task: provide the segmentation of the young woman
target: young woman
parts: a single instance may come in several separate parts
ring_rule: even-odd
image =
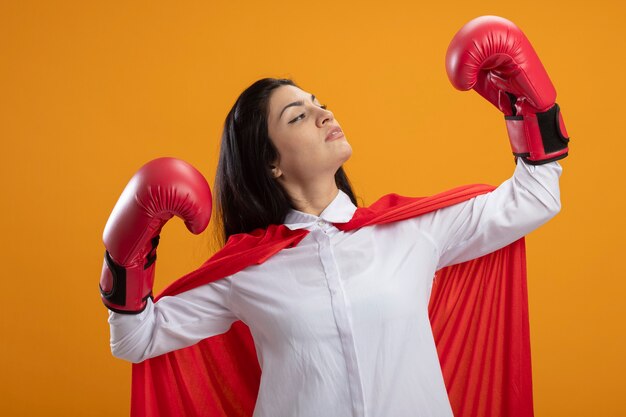
[[[135,363],[192,345],[204,339],[226,332],[235,321],[242,320],[251,330],[262,374],[254,416],[453,416],[445,386],[428,317],[428,305],[434,273],[443,267],[483,256],[521,238],[553,217],[560,209],[559,178],[563,168],[555,160],[534,161],[519,157],[512,176],[491,192],[411,219],[344,232],[334,225],[349,222],[358,207],[342,164],[349,159],[353,151],[333,112],[320,103],[313,94],[298,87],[290,80],[265,78],[254,83],[241,94],[226,118],[215,185],[217,209],[226,241],[230,236],[277,224],[310,231],[299,244],[229,276],[154,303],[150,298],[143,298],[134,311],[110,312],[111,348],[115,356]]]

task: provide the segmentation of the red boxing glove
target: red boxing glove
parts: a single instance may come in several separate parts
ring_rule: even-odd
[[[184,161],[173,158],[159,158],[144,165],[132,178],[124,190],[114,208],[106,224],[103,235],[103,239],[106,249],[100,284],[100,292],[105,306],[111,310],[119,313],[136,314],[144,310],[147,298],[152,296],[156,250],[161,229],[166,222],[175,215],[183,219],[188,229],[195,234],[201,233],[208,225],[212,209],[212,198],[210,188],[205,178],[193,167]]]
[[[538,165],[565,158],[568,153],[568,138],[559,107],[555,102],[556,92],[543,66],[525,35],[516,25],[506,19],[495,16],[483,16],[472,20],[462,27],[452,40],[446,53],[446,67],[448,76],[452,84],[459,90],[473,89],[488,100],[504,113],[513,154],[531,164]]]

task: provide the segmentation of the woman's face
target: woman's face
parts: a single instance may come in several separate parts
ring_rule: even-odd
[[[329,176],[333,178],[336,172],[351,155],[352,149],[341,131],[337,134],[328,136],[332,130],[340,129],[339,123],[335,120],[332,112],[323,108],[321,103],[311,94],[291,85],[286,85],[277,88],[272,92],[269,103],[268,130],[269,136],[279,153],[278,159],[274,164],[285,181],[300,183],[317,180]]]

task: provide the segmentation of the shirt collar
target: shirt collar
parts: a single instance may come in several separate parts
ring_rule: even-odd
[[[288,213],[285,218],[284,224],[291,230],[306,228],[311,226],[320,219],[330,223],[346,223],[351,220],[357,208],[352,202],[349,196],[340,189],[338,194],[324,210],[317,216],[292,209]]]

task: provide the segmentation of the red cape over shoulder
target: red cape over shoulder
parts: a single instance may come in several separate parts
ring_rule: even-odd
[[[532,417],[533,413],[525,250],[523,238],[503,248],[480,258],[441,269],[437,272],[431,294],[429,309],[430,320],[451,404],[456,417],[478,417],[491,416]],[[258,391],[261,373],[250,331],[243,322],[237,321],[226,333],[208,338],[191,347],[171,352],[133,365],[131,412],[132,417],[193,417],[197,416],[252,417]],[[272,225],[268,228],[231,236],[226,245],[199,268],[171,284],[157,298],[174,295],[233,274],[253,264],[260,264],[281,250],[298,244],[308,233],[307,229],[291,230],[283,225]],[[415,217],[428,212],[461,202],[494,189],[486,185],[469,185],[455,188],[429,197],[405,197],[394,194],[385,195],[369,207],[358,208],[350,222],[334,225],[343,231]]]

